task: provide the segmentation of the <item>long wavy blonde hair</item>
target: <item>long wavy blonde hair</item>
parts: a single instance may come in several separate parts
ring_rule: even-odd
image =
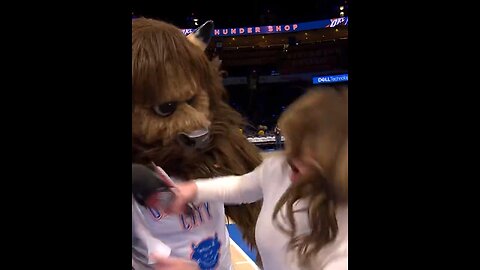
[[[290,106],[280,118],[279,123],[286,140],[286,156],[290,159],[308,156],[316,164],[314,173],[300,179],[289,188],[281,197],[274,210],[273,219],[276,226],[291,237],[288,248],[295,250],[301,266],[305,267],[310,266],[311,260],[323,247],[334,240],[338,232],[338,226],[335,213],[337,205],[348,203],[348,89],[344,87],[314,89],[309,91]],[[294,214],[298,210],[294,210],[294,205],[300,200],[305,200],[309,203],[307,209],[302,209],[308,213],[309,226],[311,230],[308,234],[298,234]],[[287,220],[287,226],[283,226],[279,221],[279,216]]]

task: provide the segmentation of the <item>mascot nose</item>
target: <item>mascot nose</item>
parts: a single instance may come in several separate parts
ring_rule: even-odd
[[[206,127],[205,129],[196,130],[190,133],[183,133],[183,132],[178,134],[177,138],[180,143],[181,144],[189,148],[192,148],[200,150],[206,148],[208,145],[210,141],[209,131]]]

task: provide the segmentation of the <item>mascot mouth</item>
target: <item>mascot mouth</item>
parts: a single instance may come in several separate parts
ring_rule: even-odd
[[[206,129],[202,129],[196,130],[190,133],[185,133],[183,132],[178,134],[177,137],[178,142],[184,147],[189,149],[202,150],[206,148],[209,145],[210,141],[210,137],[208,128],[204,128]]]

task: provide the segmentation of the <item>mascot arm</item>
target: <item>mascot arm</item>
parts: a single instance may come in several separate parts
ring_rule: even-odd
[[[205,180],[199,180],[195,181],[197,188],[197,194],[196,201],[200,202],[207,201],[214,201],[232,204],[251,203],[257,201],[263,197],[263,192],[261,183],[263,168],[261,165],[253,171],[247,174],[240,176],[228,176]]]

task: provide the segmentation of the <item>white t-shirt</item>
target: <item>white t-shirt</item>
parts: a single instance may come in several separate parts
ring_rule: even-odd
[[[203,201],[233,203],[245,203],[257,201],[263,197],[263,205],[256,226],[256,242],[263,262],[264,270],[299,270],[295,253],[287,250],[287,245],[290,240],[289,236],[280,231],[272,222],[273,211],[276,204],[291,183],[290,178],[291,170],[284,156],[275,156],[264,160],[265,161],[252,172],[242,176],[232,176],[196,181],[198,189],[197,201]],[[348,207],[338,208],[336,214],[339,227],[337,238],[330,244],[324,247],[316,256],[312,264],[312,268],[318,270],[343,270],[348,269]],[[298,212],[294,214],[297,225],[297,232],[301,234],[309,232],[308,217],[305,212]],[[302,208],[306,205],[305,201],[300,201],[296,207]],[[281,224],[289,224],[282,220]]]
[[[158,240],[170,248],[171,252],[170,256],[195,260],[199,265],[201,270],[227,270],[231,269],[231,260],[229,246],[229,236],[225,224],[226,221],[223,203],[217,202],[211,202],[205,203],[195,203],[198,209],[194,211],[194,215],[168,215],[161,213],[157,210],[146,208],[136,204],[137,208],[132,207],[132,218],[142,218],[142,224],[132,222],[132,225],[137,227],[132,229],[132,254],[133,266],[136,270],[149,269],[154,269],[148,266],[148,254],[152,252],[147,250],[145,238],[152,237]],[[148,235],[145,234],[138,230],[138,226],[143,226],[147,229]]]

